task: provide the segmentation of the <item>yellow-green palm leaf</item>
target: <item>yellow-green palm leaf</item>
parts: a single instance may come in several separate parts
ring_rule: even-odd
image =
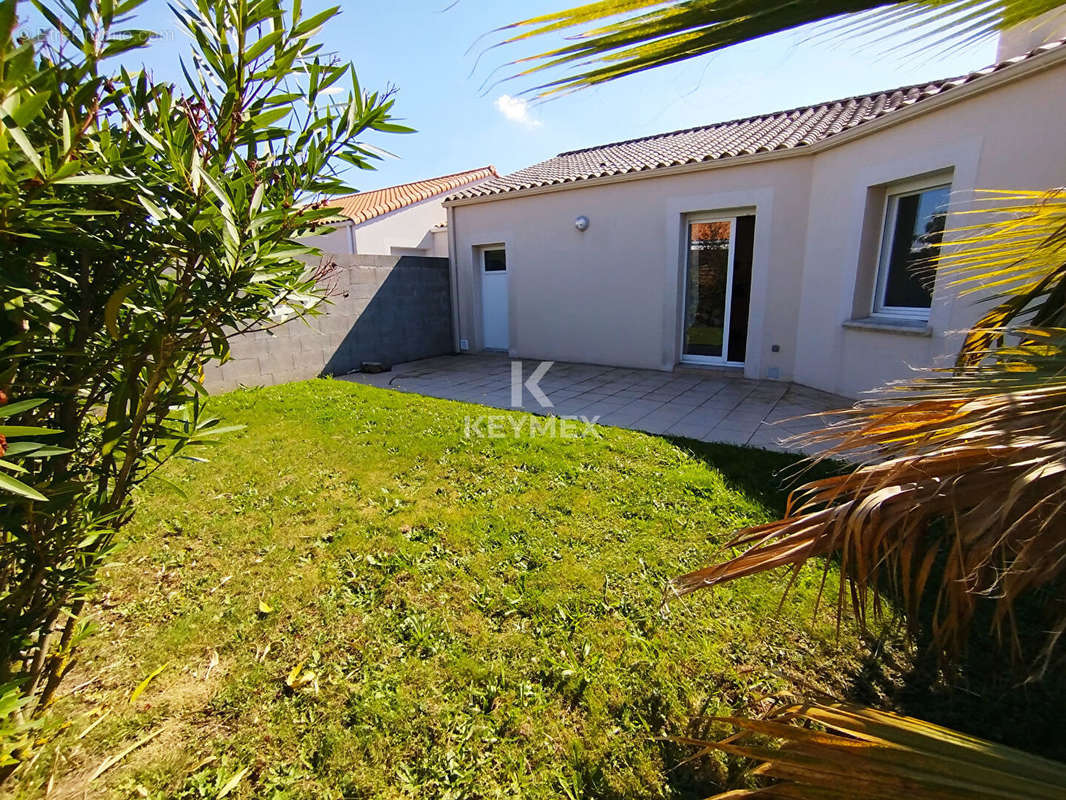
[[[910,29],[927,40],[982,38],[1060,6],[1055,0],[912,0],[896,3],[851,0],[796,2],[789,0],[600,0],[581,6],[516,22],[501,30],[514,33],[500,43],[511,45],[536,37],[581,31],[567,43],[511,63],[523,66],[514,77],[558,69],[566,73],[533,88],[547,94],[590,86],[649,69],[703,55],[726,47],[821,21],[839,23],[845,30],[875,32],[889,25]]]

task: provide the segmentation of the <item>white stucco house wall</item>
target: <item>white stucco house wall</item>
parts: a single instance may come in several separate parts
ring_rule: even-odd
[[[492,165],[481,168],[400,185],[333,198],[326,204],[338,212],[338,218],[329,224],[333,231],[313,237],[312,243],[326,253],[354,255],[406,255],[448,257],[448,241],[443,198],[457,189],[470,187],[498,175]]]
[[[751,378],[787,380],[852,397],[925,366],[947,362],[958,348],[960,334],[980,313],[972,298],[959,298],[944,277],[914,273],[914,266],[940,237],[937,219],[951,229],[978,189],[1041,189],[1066,185],[1066,150],[1062,137],[1066,96],[1066,47],[1058,40],[1018,53],[1012,48],[1037,46],[1030,33],[1002,39],[999,64],[965,76],[561,154],[540,164],[454,192],[447,200],[456,350],[498,350],[517,357],[668,370],[689,364],[736,370]],[[1066,33],[1060,24],[1041,31],[1041,39]]]

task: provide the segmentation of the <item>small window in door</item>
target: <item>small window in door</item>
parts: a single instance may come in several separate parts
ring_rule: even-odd
[[[501,272],[506,271],[506,253],[504,249],[488,249],[483,251],[484,272]]]

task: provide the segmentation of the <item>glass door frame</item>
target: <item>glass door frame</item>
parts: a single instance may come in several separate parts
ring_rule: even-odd
[[[731,323],[735,250],[738,214],[702,213],[688,213],[683,216],[683,231],[684,241],[681,261],[682,279],[682,300],[680,308],[680,335],[679,362],[685,364],[744,367],[744,362],[728,362],[730,327]],[[689,272],[691,253],[691,226],[695,223],[730,222],[730,230],[725,297],[725,307],[722,342],[722,356],[712,356],[690,355],[685,353],[687,333],[686,318],[689,287]]]

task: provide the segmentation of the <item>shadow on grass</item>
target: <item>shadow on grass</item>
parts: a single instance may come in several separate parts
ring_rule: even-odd
[[[833,460],[814,463],[800,455],[763,450],[756,448],[716,443],[673,437],[661,437],[683,449],[719,472],[729,488],[743,493],[779,514],[784,514],[788,493],[804,482],[839,474],[846,466]]]
[[[1023,658],[1012,658],[1009,641],[1001,643],[992,633],[992,602],[981,604],[964,655],[948,668],[942,667],[928,636],[935,597],[928,595],[919,620],[913,657],[903,662],[874,642],[860,672],[852,677],[847,699],[872,705],[888,706],[899,712],[1052,759],[1066,762],[1066,675],[1062,669],[1062,656],[1038,679],[1029,680],[1032,660],[1047,640],[1042,598],[1027,598],[1017,609],[1018,631]]]
[[[867,656],[840,699],[885,708],[1060,761],[1066,761],[1066,677],[1062,657],[1037,681],[1027,681],[1026,661],[1013,659],[1009,647],[991,635],[992,607],[990,600],[979,608],[965,654],[948,670],[943,669],[927,635],[935,606],[935,596],[926,595],[916,627],[916,640],[908,652],[887,644],[900,639],[903,631],[889,622],[883,641],[871,636]],[[666,437],[721,473],[729,486],[759,501],[778,514],[784,514],[788,493],[804,482],[839,473],[847,467],[837,461],[811,465],[798,456]],[[1044,610],[1051,597],[1031,597],[1018,604],[1016,615],[1022,653],[1031,659],[1044,643],[1048,627]],[[886,601],[898,609],[902,600],[887,586],[881,588]],[[782,587],[787,579],[787,571],[781,570]],[[937,585],[935,573],[930,579],[930,585]]]

